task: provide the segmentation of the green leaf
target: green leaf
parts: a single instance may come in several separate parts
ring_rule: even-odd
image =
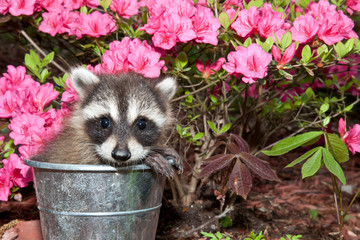
[[[223,227],[228,228],[232,226],[232,223],[231,218],[230,218],[227,216],[224,217],[220,219],[220,223]],[[221,236],[222,237],[218,239],[220,239],[223,237]]]
[[[310,150],[298,158],[296,159],[292,162],[286,166],[285,167],[285,168],[292,167],[297,164],[308,158],[312,155],[315,154],[313,153],[317,151],[322,147],[317,147],[315,148]]]
[[[311,55],[311,49],[309,45],[306,45],[302,50],[301,57],[302,55],[302,59],[304,63],[308,63],[310,61]]]
[[[345,184],[346,186],[346,179],[343,171],[341,167],[334,158],[332,154],[327,149],[323,148],[322,150],[323,158],[326,168],[333,174],[338,177],[338,178],[344,186]]]
[[[221,12],[219,15],[219,21],[222,26],[226,29],[230,26],[231,22],[230,24],[230,20],[228,14],[225,12]]]
[[[101,0],[100,3],[101,7],[105,10],[107,10],[109,7],[111,3],[111,0]]]
[[[285,49],[292,43],[292,37],[291,32],[287,31],[289,32],[287,32],[282,36],[280,45],[281,45],[282,48]]]
[[[12,139],[10,140],[5,144],[3,149],[5,153],[3,154],[4,158],[8,158],[10,154],[14,153],[15,151],[13,143],[13,140]]]
[[[312,131],[314,132],[309,132],[305,133],[292,137],[287,138],[282,140],[277,144],[269,151],[265,150],[261,152],[269,156],[278,156],[286,153],[292,150],[309,142],[324,133],[320,131]]]
[[[326,136],[326,140],[327,148],[335,159],[340,163],[347,162],[349,159],[349,153],[348,149],[346,145],[336,134],[326,133],[325,138]]]
[[[310,76],[314,77],[314,73],[313,70],[312,70],[309,68],[308,67],[304,67],[304,68],[308,73]]]
[[[25,64],[28,69],[32,72],[36,71],[37,69],[36,63],[30,54],[25,54]]]
[[[310,3],[310,0],[300,0],[296,2],[297,5],[304,9],[306,9],[308,4]]]
[[[318,212],[316,209],[309,209],[310,218],[315,221],[317,220]]]
[[[326,113],[324,112],[328,111],[329,107],[329,104],[328,103],[324,103],[320,106],[320,110],[319,114]]]
[[[353,104],[352,104],[348,106],[343,110],[346,112],[347,112],[351,111],[354,106]]]
[[[328,52],[328,48],[326,44],[324,44],[318,48],[317,51],[317,55],[320,57],[323,53],[327,53]]]
[[[209,120],[207,120],[207,122],[212,131],[217,135],[218,133],[218,131],[214,123]]]
[[[194,136],[192,140],[195,141],[199,140],[200,139],[204,136],[204,133],[202,132],[197,133],[195,136]]]
[[[30,54],[33,59],[35,64],[38,66],[40,66],[40,60],[36,53],[32,50],[30,50]]]
[[[40,75],[40,82],[43,83],[45,82],[47,78],[51,75],[51,72],[50,74],[46,68],[44,69],[43,70]]]
[[[41,67],[45,67],[46,66],[51,62],[52,62],[53,58],[54,58],[54,54],[56,53],[52,52],[50,53],[44,57],[43,61],[41,63]]]
[[[88,14],[88,10],[86,6],[82,6],[80,9],[80,13]]]
[[[214,95],[210,94],[210,96],[209,96],[211,101],[216,104],[218,103],[218,100],[217,99]]]
[[[327,126],[330,122],[331,118],[328,116],[323,120],[322,124],[324,127],[328,127]]]
[[[252,40],[249,36],[249,38],[247,38],[243,44],[244,47],[248,47],[252,42]]]
[[[252,0],[254,1],[250,1],[247,5],[247,9],[249,9],[253,6],[257,6],[255,7],[259,9],[260,7],[261,9],[261,7],[263,4],[263,0]]]
[[[301,171],[303,179],[307,177],[311,177],[312,176],[320,169],[321,165],[322,153],[321,149],[323,149],[324,148],[320,148],[306,161],[302,167]]]
[[[178,55],[176,59],[174,60],[177,61],[178,61],[178,63],[180,67],[180,68],[184,68],[187,64],[188,63],[188,59],[187,54],[183,51],[181,51]]]
[[[219,134],[225,133],[226,132],[231,128],[232,124],[230,123],[227,124],[220,129]]]
[[[343,43],[342,42],[338,42],[335,46],[334,44],[334,48],[339,59],[340,59],[348,53],[347,49]]]
[[[345,48],[347,49],[347,52],[349,52],[353,49],[355,42],[353,38],[349,39],[348,39],[345,44]]]

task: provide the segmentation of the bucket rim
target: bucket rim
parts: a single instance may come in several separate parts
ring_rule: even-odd
[[[74,171],[82,171],[103,172],[117,172],[121,170],[129,171],[132,170],[149,170],[150,168],[149,166],[142,164],[116,168],[109,165],[98,165],[76,164],[66,164],[56,163],[42,162],[26,159],[25,158],[24,163],[25,165],[30,166],[34,168],[46,169],[51,170]]]

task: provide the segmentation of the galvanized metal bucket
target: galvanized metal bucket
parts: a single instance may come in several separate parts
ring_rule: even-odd
[[[35,178],[35,184],[43,238],[51,240],[78,239],[85,240],[90,239],[149,240],[155,238],[164,185],[164,178],[150,170],[148,166],[142,165],[120,168],[115,168],[105,165],[84,165],[47,163],[25,160],[25,164],[34,168]]]

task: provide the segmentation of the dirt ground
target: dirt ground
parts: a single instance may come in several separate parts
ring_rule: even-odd
[[[303,239],[313,240],[338,239],[338,222],[332,189],[330,173],[323,168],[316,177],[306,180],[301,180],[300,167],[289,169],[284,169],[285,165],[291,161],[285,159],[292,156],[287,155],[281,158],[271,159],[271,164],[281,179],[280,183],[256,180],[247,200],[239,199],[235,202],[234,210],[227,215],[232,219],[233,225],[229,228],[224,228],[216,221],[210,223],[201,230],[209,233],[219,231],[232,239],[244,239],[253,229],[256,233],[263,231],[267,240],[279,239],[287,234],[297,235],[301,234]],[[191,230],[212,219],[219,213],[219,204],[214,197],[209,196],[198,201],[188,209],[175,209],[165,202],[160,217],[158,233],[158,239],[201,239],[202,235],[198,231],[191,234]],[[343,204],[345,210],[360,185],[360,158],[355,156],[343,166],[347,180],[347,184],[343,191]],[[358,196],[349,212],[350,217],[347,221],[343,230],[344,240],[353,240],[360,239],[360,197]],[[317,214],[316,218],[312,219],[310,213]]]
[[[170,192],[165,191],[158,228],[157,239],[206,239],[200,233],[201,231],[210,232],[215,232],[219,231],[233,240],[244,239],[253,229],[256,233],[263,231],[267,240],[279,239],[287,234],[297,235],[301,234],[303,239],[313,240],[322,239],[338,239],[337,217],[335,208],[330,175],[326,170],[321,170],[318,175],[308,180],[301,180],[300,167],[289,169],[282,168],[289,162],[286,157],[271,159],[271,164],[281,179],[281,182],[269,182],[256,179],[247,200],[239,199],[235,202],[234,209],[226,215],[232,219],[232,228],[222,228],[215,216],[220,214],[220,204],[212,193],[211,189],[204,189],[204,194],[188,209],[174,207],[170,202],[171,197]],[[38,220],[39,216],[36,206],[36,198],[33,190],[31,186],[22,192],[24,199],[20,202],[13,201],[0,203],[0,226],[17,219],[21,221]],[[346,208],[360,185],[360,158],[356,156],[343,165],[347,180],[347,185],[343,192],[344,199],[343,203]],[[353,240],[360,239],[360,198],[358,197],[349,212],[350,217],[346,222],[343,232],[345,240]],[[316,219],[311,218],[310,212],[317,213]],[[7,228],[13,228],[18,222],[13,222]],[[40,231],[34,227],[29,231]],[[26,228],[22,224],[19,228]],[[199,228],[198,232],[193,230]],[[3,234],[0,229],[0,236]]]

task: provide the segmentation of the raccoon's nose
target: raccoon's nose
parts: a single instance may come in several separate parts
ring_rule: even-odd
[[[112,152],[112,157],[117,160],[121,161],[125,161],[129,159],[130,159],[131,155],[131,153],[127,150],[114,149]]]

